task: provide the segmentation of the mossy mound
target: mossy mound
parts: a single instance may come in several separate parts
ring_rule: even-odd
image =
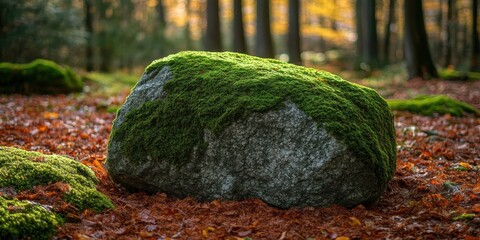
[[[445,68],[447,69],[440,70],[439,73],[440,78],[448,80],[480,80],[480,72],[470,72],[460,71],[453,69]]]
[[[204,134],[205,128],[217,135],[238,119],[244,119],[253,113],[285,108],[285,102],[293,102],[319,125],[348,146],[350,152],[373,168],[382,186],[392,178],[395,167],[395,133],[393,125],[393,116],[384,100],[372,89],[348,82],[335,75],[325,72],[286,63],[271,59],[264,59],[241,54],[225,52],[219,53],[189,51],[176,54],[155,61],[146,68],[145,74],[168,67],[173,77],[164,84],[162,99],[149,101],[137,108],[128,112],[118,127],[114,124],[110,139],[116,138],[121,144],[121,155],[126,156],[130,159],[143,159],[146,151],[153,158],[181,165],[190,157],[193,151],[201,152],[205,149]],[[119,115],[127,110],[119,109]]]
[[[78,92],[82,91],[83,87],[83,83],[78,76],[74,73],[70,67],[64,67],[59,65],[52,61],[42,59],[38,59],[30,63],[24,64],[5,63],[0,63],[0,93],[5,94],[17,93],[26,94],[54,94]]]
[[[466,103],[452,99],[446,96],[442,95],[420,95],[412,99],[395,99],[387,100],[389,107],[393,110],[406,111],[427,116],[431,116],[436,113],[437,114],[450,114],[453,116],[462,116],[466,113],[473,114],[480,117],[480,111],[474,107]]]
[[[69,188],[63,195],[63,199],[74,206],[80,211],[87,209],[91,209],[97,212],[114,207],[112,202],[104,195],[95,189],[98,181],[93,171],[86,166],[80,163],[68,158],[56,155],[49,155],[36,152],[27,151],[10,147],[0,147],[0,189],[7,189],[12,188],[16,191],[30,190],[35,186],[43,186],[59,182],[68,184]],[[55,213],[33,202],[27,201],[20,201],[16,199],[8,199],[0,196],[0,238],[13,239],[47,239],[56,232],[57,225],[61,223],[62,219]]]
[[[40,205],[29,201],[9,200],[0,196],[0,239],[50,239],[56,232],[58,225],[63,223],[62,218]]]
[[[105,209],[112,208],[114,204],[104,195],[95,189],[98,182],[92,170],[86,166],[78,162],[68,158],[56,155],[48,155],[37,152],[33,152],[9,147],[0,147],[0,188],[11,187],[18,191],[27,190],[39,185],[46,185],[58,182],[62,182],[68,184],[71,188],[69,192],[65,193],[64,198],[66,201],[76,206],[80,211],[87,208],[99,212]]]

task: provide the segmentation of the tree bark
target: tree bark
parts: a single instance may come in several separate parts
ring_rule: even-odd
[[[213,51],[217,52],[222,51],[221,34],[220,29],[219,6],[219,0],[207,0],[207,13],[206,11],[207,19],[207,23],[205,39],[205,50],[209,51]]]
[[[361,56],[363,56],[363,51],[362,47],[363,43],[362,44],[363,36],[361,21],[362,23],[361,8],[361,0],[356,0],[355,3],[355,23],[357,35],[356,44],[356,49],[358,58],[357,61],[360,62],[361,62]]]
[[[426,33],[422,3],[420,0],[409,0],[404,2],[404,38],[405,58],[407,63],[407,67],[409,78],[410,79],[417,77],[425,78],[429,76],[434,77],[438,77],[438,73],[431,58],[431,54],[429,49],[428,40]]]
[[[190,0],[186,0],[185,4],[186,12],[186,16],[187,18],[184,30],[184,34],[186,41],[186,49],[188,50],[192,50],[194,47],[192,41],[191,35],[191,31],[190,26],[191,28],[190,19],[191,13]]]
[[[94,34],[93,21],[93,8],[91,0],[84,0],[85,22],[85,28],[87,32],[88,36],[87,37],[86,50],[86,71],[89,72],[94,70],[94,47],[93,38]]]
[[[389,64],[390,60],[390,40],[392,24],[393,24],[395,16],[395,0],[389,0],[389,7],[386,25],[385,26],[384,48],[383,56],[384,58],[384,62]]]
[[[109,30],[108,31],[109,18],[107,14],[108,9],[111,7],[111,3],[104,0],[99,0],[98,5],[99,14],[101,25],[101,29],[99,33],[100,57],[100,71],[105,72],[110,72],[112,69],[113,47]]]
[[[161,29],[165,29],[166,25],[165,9],[163,4],[163,0],[157,0],[156,10],[159,24]]]
[[[479,42],[478,21],[478,0],[472,0],[472,31],[471,29],[472,35],[472,52],[470,60],[470,70],[473,71],[480,71],[480,49]]]
[[[233,20],[233,52],[247,53],[246,41],[245,36],[243,18],[243,11],[242,0],[234,0],[234,5],[233,9],[234,13]]]
[[[288,37],[287,44],[289,59],[290,62],[298,65],[302,65],[301,54],[301,49],[300,26],[300,1],[296,0],[289,0],[289,4]]]
[[[378,40],[376,27],[375,8],[375,0],[356,0],[361,2],[357,6],[361,9],[357,12],[361,15],[359,19],[360,21],[359,25],[361,33],[358,35],[362,38],[360,43],[361,51],[361,61],[371,67],[378,65]]]
[[[256,43],[255,54],[260,57],[269,58],[274,58],[274,50],[270,26],[270,13],[269,0],[257,0],[256,17],[257,26],[256,33]]]
[[[447,0],[447,20],[446,33],[445,54],[445,58],[444,67],[447,67],[452,64],[452,47],[454,43],[454,35],[453,31],[455,22],[454,21],[454,8],[455,4],[454,0]]]

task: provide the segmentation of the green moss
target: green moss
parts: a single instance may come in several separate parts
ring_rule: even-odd
[[[440,114],[450,114],[454,116],[461,116],[465,113],[480,115],[480,111],[474,107],[466,103],[452,99],[446,96],[442,95],[421,95],[412,99],[402,100],[387,100],[388,105],[392,110],[407,111],[423,115],[430,116],[435,113]]]
[[[44,94],[51,94],[77,92],[82,90],[83,86],[83,83],[77,75],[68,67],[63,67],[51,61],[42,59],[38,59],[30,63],[24,64],[0,63],[0,93],[5,93]]]
[[[439,71],[439,74],[440,78],[450,80],[479,80],[480,78],[480,72],[470,72],[460,71],[453,69],[446,68]]]
[[[21,201],[14,199],[12,200],[6,199],[0,196],[0,239],[50,239],[57,231],[57,226],[63,223],[62,218],[40,205],[27,201]]]
[[[71,190],[64,194],[64,199],[68,202],[73,204],[80,210],[87,209],[91,209],[99,212],[105,209],[112,208],[113,204],[106,196],[96,190],[96,183],[98,182],[92,170],[86,166],[71,159],[55,155],[47,155],[36,152],[31,152],[9,147],[0,147],[0,188],[11,187],[18,191],[30,189],[38,185],[46,185],[58,182],[63,182],[70,185]]]
[[[234,121],[246,117],[253,112],[262,112],[281,108],[286,101],[291,101],[323,127],[339,139],[343,139],[351,152],[356,156],[373,166],[381,184],[385,184],[393,175],[395,164],[395,133],[393,125],[393,116],[384,100],[374,90],[348,82],[333,74],[269,59],[264,59],[236,53],[181,52],[155,61],[145,69],[147,73],[168,66],[175,76],[164,85],[166,96],[162,101],[152,101],[129,113],[120,127],[113,130],[111,138],[116,137],[121,140],[123,153],[133,159],[142,159],[145,152],[154,158],[181,164],[192,152],[194,147],[205,149],[202,129],[206,128],[217,134],[227,127]]]
[[[463,213],[459,215],[452,218],[453,221],[466,221],[473,220],[475,218],[475,214],[471,213]]]

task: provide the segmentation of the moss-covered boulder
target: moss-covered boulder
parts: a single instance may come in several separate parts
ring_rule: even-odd
[[[42,59],[38,59],[30,63],[24,64],[17,64],[4,62],[0,64],[0,94],[9,94],[13,93],[30,94],[53,94],[79,92],[83,90],[83,83],[79,77],[73,72],[71,68],[61,66],[52,61]]]
[[[68,189],[63,194],[63,200],[73,206],[80,211],[87,209],[91,209],[97,212],[114,207],[112,203],[105,195],[96,190],[96,183],[98,182],[92,170],[86,166],[74,160],[64,157],[56,155],[49,155],[8,147],[0,147],[0,189],[12,189],[16,192],[27,190],[31,190],[34,186],[43,186],[60,182],[68,185]],[[48,209],[34,202],[22,201],[16,200],[14,196],[1,196],[2,191],[0,191],[0,239],[49,239],[38,233],[50,235],[56,231],[56,226],[61,222],[61,218],[55,213],[55,209]]]
[[[443,95],[420,95],[410,99],[391,99],[387,100],[389,107],[393,110],[404,111],[408,111],[414,113],[428,116],[432,116],[434,114],[450,114],[453,116],[463,116],[465,113],[480,116],[480,111],[473,106],[464,102],[458,101]]]
[[[293,65],[270,59],[264,59],[236,53],[183,52],[155,61],[147,67],[144,74],[118,112],[114,122],[108,148],[107,168],[113,180],[132,190],[159,191],[178,197],[192,196],[200,200],[259,198],[270,204],[284,208],[295,206],[323,206],[333,204],[351,206],[376,200],[394,174],[396,153],[393,116],[384,100],[374,90],[347,82],[334,74]]]

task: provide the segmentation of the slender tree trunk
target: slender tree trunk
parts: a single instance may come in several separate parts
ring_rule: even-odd
[[[186,42],[186,48],[187,50],[191,50],[194,48],[193,45],[191,36],[190,21],[191,12],[190,3],[191,2],[190,0],[186,0],[185,4],[186,12],[186,16],[187,18],[184,31]]]
[[[213,51],[217,52],[222,51],[221,34],[220,29],[219,6],[219,0],[207,0],[207,25],[205,39],[205,50],[209,51]]]
[[[404,2],[404,17],[405,21],[404,26],[404,36],[405,58],[406,58],[408,74],[410,79],[417,77],[425,78],[429,76],[434,77],[438,77],[438,73],[431,58],[425,26],[422,1],[418,0],[408,0]]]
[[[446,33],[445,54],[445,58],[444,67],[447,67],[452,64],[452,47],[454,43],[453,36],[454,35],[453,31],[455,22],[454,21],[454,4],[455,6],[454,0],[447,0],[447,20]]]
[[[233,52],[247,53],[246,41],[245,36],[244,30],[243,15],[243,11],[242,0],[234,0],[234,4],[233,29]]]
[[[107,12],[110,6],[111,7],[110,3],[104,0],[100,0],[99,3],[99,13],[101,25],[101,29],[99,33],[99,37],[100,39],[99,43],[100,47],[100,71],[105,72],[110,72],[112,68],[113,46],[111,41],[111,37],[108,28],[108,24],[109,20],[107,16]]]
[[[362,30],[362,23],[361,4],[361,0],[356,0],[355,3],[355,12],[356,22],[355,20],[356,26],[357,37],[356,41],[357,61],[357,67],[362,61],[362,57],[364,53],[363,47],[363,36],[364,34]]]
[[[361,58],[362,62],[366,64],[371,67],[378,65],[378,40],[376,27],[375,8],[375,0],[356,0],[361,1],[360,5],[360,26],[362,39],[361,42],[362,53]]]
[[[384,62],[389,64],[390,60],[390,42],[391,30],[395,15],[395,0],[389,0],[389,7],[387,19],[387,22],[385,26],[384,48],[383,56],[384,58]]]
[[[436,59],[440,60],[444,55],[443,54],[444,44],[443,46],[444,38],[444,27],[443,20],[444,22],[443,7],[443,1],[445,0],[438,0],[440,5],[439,10],[436,16],[436,23],[438,30],[437,34],[436,47],[437,51],[432,52],[432,56]]]
[[[301,49],[300,26],[300,1],[296,0],[289,0],[289,5],[288,36],[287,45],[289,58],[290,62],[298,65],[302,65],[301,54]]]
[[[472,52],[470,60],[470,70],[473,71],[480,71],[480,49],[479,42],[478,21],[478,0],[472,0],[472,31],[471,29],[472,35]]]
[[[269,0],[257,0],[256,19],[257,24],[256,35],[256,43],[255,54],[260,57],[269,58],[274,58],[274,50],[271,32],[270,25],[270,7]]]
[[[163,4],[163,0],[157,0],[156,10],[158,19],[159,25],[161,29],[165,29],[166,28],[166,24],[165,9]]]
[[[91,0],[84,0],[85,22],[85,26],[88,36],[87,35],[86,52],[86,71],[89,72],[94,70],[94,47],[93,38],[94,34],[93,21],[93,8]]]

